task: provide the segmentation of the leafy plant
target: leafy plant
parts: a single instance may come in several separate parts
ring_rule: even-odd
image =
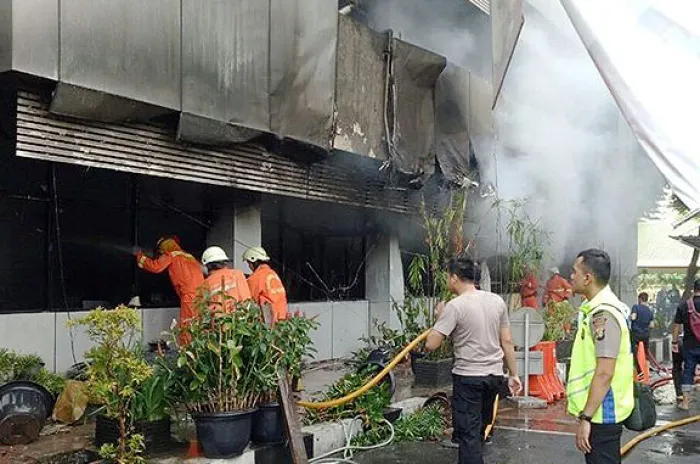
[[[573,320],[577,311],[569,301],[557,302],[550,301],[542,315],[544,320],[545,330],[543,337],[543,341],[560,341],[564,340],[570,331]]]
[[[500,216],[504,210],[507,217],[506,233],[508,244],[508,259],[507,272],[500,283],[503,293],[512,293],[517,292],[520,283],[529,272],[540,268],[543,260],[546,256],[546,250],[550,240],[550,234],[543,229],[539,220],[534,220],[526,213],[524,200],[495,200],[492,206]]]
[[[140,346],[132,341],[140,328],[139,314],[134,310],[125,306],[120,306],[113,310],[96,309],[84,317],[68,322],[72,326],[78,325],[84,326],[89,337],[96,345],[86,353],[88,379],[87,384],[91,396],[104,406],[106,416],[114,419],[118,422],[120,436],[117,444],[104,445],[99,452],[103,458],[113,460],[120,464],[133,464],[145,462],[141,455],[144,448],[143,436],[133,433],[134,419],[132,409],[138,390],[153,374],[152,369],[143,358]]]
[[[168,417],[170,409],[175,400],[172,397],[175,383],[174,372],[165,365],[167,361],[162,357],[158,357],[153,368],[153,374],[147,379],[139,385],[132,402],[131,412],[134,422],[144,421],[149,422],[161,420]]]
[[[63,377],[59,375],[42,368],[33,376],[27,379],[43,386],[56,397],[58,397],[64,389],[66,381]]]
[[[408,275],[409,293],[415,296],[428,296],[447,301],[452,296],[448,286],[448,277],[445,265],[451,256],[461,254],[464,250],[464,234],[463,230],[467,195],[465,190],[459,190],[452,193],[447,206],[441,211],[429,211],[424,200],[421,203],[421,214],[428,255],[420,254],[415,256],[409,264]]]
[[[437,441],[443,437],[447,425],[440,409],[435,407],[429,407],[421,409],[410,415],[399,418],[394,425],[394,443],[399,443],[413,441]],[[352,444],[356,446],[372,446],[386,441],[389,437],[391,432],[389,427],[385,422],[380,425],[366,430],[353,439]]]
[[[204,295],[198,302],[199,315],[186,326],[176,329],[174,336],[179,353],[174,373],[177,397],[183,401],[189,411],[210,413],[248,410],[263,401],[269,401],[276,396],[279,367],[287,368],[292,377],[300,375],[303,358],[313,352],[309,331],[317,326],[316,322],[299,314],[277,322],[272,328],[264,320],[262,309],[251,301],[238,302],[221,292],[213,295]],[[231,312],[209,311],[211,298],[221,302],[223,308],[232,308]],[[190,340],[185,344],[178,344],[178,340]]]
[[[7,349],[0,349],[0,384],[7,382],[19,380],[25,380],[34,382],[43,386],[50,392],[55,395],[59,395],[65,386],[65,379],[59,375],[53,373],[47,370],[43,361],[39,356],[31,354],[23,355]]]
[[[361,417],[365,427],[373,427],[382,422],[384,409],[391,403],[391,394],[386,383],[381,383],[351,402],[332,408],[320,410],[307,410],[304,420],[306,424],[310,424],[356,417]],[[376,373],[370,369],[366,369],[356,373],[348,373],[328,388],[322,397],[322,401],[328,401],[344,397],[365,385]]]
[[[287,319],[279,320],[272,329],[272,342],[283,351],[280,361],[280,367],[287,369],[289,375],[293,377],[300,377],[304,359],[310,357],[316,352],[310,334],[311,331],[316,329],[319,325],[315,319],[306,318],[301,312],[298,311],[293,314],[289,313]]]

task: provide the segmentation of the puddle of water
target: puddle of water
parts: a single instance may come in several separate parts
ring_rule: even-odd
[[[654,441],[653,447],[649,451],[653,453],[662,454],[668,456],[696,456],[700,455],[700,441],[695,437],[684,436],[683,434],[668,433],[649,439]]]

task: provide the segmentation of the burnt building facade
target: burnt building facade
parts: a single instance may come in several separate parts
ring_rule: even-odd
[[[318,314],[324,325],[316,336],[322,357],[342,357],[369,331],[372,319],[391,320],[390,300],[403,298],[402,241],[422,200],[437,201],[439,190],[464,186],[471,176],[469,132],[488,131],[496,84],[448,62],[437,52],[345,13],[336,0],[241,0],[233,1],[153,0],[148,2],[93,0],[0,0],[0,191],[0,257],[2,338],[12,345],[13,334],[26,325],[52,332],[53,343],[37,350],[59,370],[67,366],[61,347],[66,341],[60,321],[69,312],[125,302],[137,294],[144,305],[145,337],[154,337],[170,323],[176,302],[166,277],[138,273],[129,252],[133,246],[151,248],[160,234],[179,234],[186,249],[198,256],[207,245],[222,245],[241,268],[240,256],[246,247],[262,245],[270,252],[296,306]],[[335,325],[347,318],[356,321],[342,343],[335,339]]]

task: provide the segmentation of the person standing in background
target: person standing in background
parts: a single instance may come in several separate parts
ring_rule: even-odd
[[[540,309],[540,307],[537,295],[539,287],[539,283],[534,271],[532,269],[528,269],[525,274],[525,277],[519,282],[520,290],[519,290],[521,298],[521,306],[536,309]]]
[[[551,278],[547,282],[545,288],[545,293],[543,299],[544,306],[546,307],[550,301],[557,303],[568,301],[572,296],[572,285],[563,277],[560,274],[559,268],[554,267],[550,269]]]
[[[631,325],[632,347],[632,352],[635,359],[636,368],[638,372],[642,372],[642,366],[639,365],[639,361],[637,357],[639,342],[643,343],[647,360],[649,357],[649,341],[650,329],[654,328],[654,312],[648,305],[649,297],[648,293],[643,292],[638,295],[638,303],[632,307],[630,317]]]
[[[690,394],[693,390],[696,367],[700,362],[700,278],[694,282],[694,294],[688,301],[680,303],[677,307],[672,334],[672,350],[678,354],[680,351],[680,342],[679,338],[681,330],[683,330],[683,363],[682,390],[683,398],[678,407],[684,410],[688,410],[690,406]]]

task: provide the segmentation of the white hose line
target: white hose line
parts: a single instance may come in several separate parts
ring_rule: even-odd
[[[353,438],[352,434],[356,422],[359,417],[355,417],[350,424],[349,429],[341,422],[346,440],[346,446],[327,452],[320,456],[310,459],[309,463],[318,464],[322,463],[326,464],[341,463],[358,464],[351,460],[355,451],[366,451],[380,448],[391,444],[395,436],[395,429],[389,420],[383,419],[389,427],[391,433],[389,438],[384,442],[376,445],[368,446],[354,446],[350,444]],[[340,453],[341,451],[344,455],[343,458],[330,458],[330,456]]]

